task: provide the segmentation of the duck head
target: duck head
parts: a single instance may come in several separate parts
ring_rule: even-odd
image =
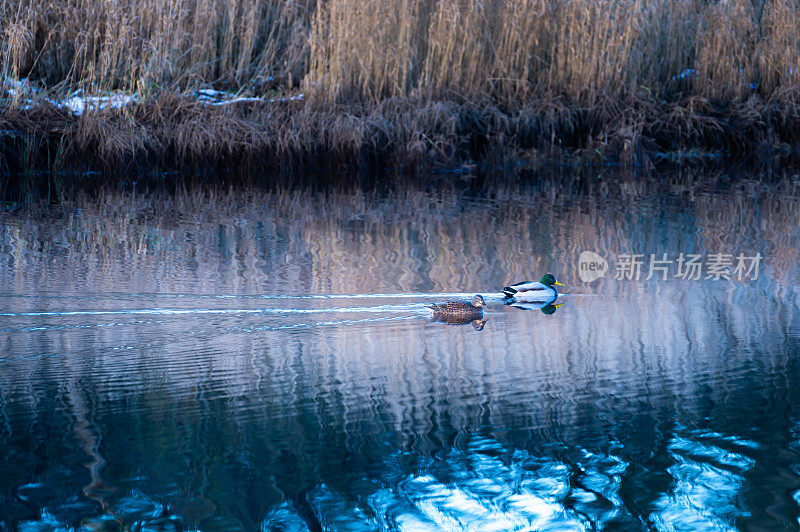
[[[480,320],[473,320],[472,325],[476,331],[482,331],[486,322],[489,321],[488,318],[484,318]]]
[[[556,304],[548,304],[543,307],[539,310],[546,315],[550,315],[554,314],[559,307],[563,305],[563,303],[560,303]]]
[[[546,286],[551,286],[555,285],[560,286],[565,286],[559,282],[553,274],[547,272],[542,278],[540,282]]]
[[[475,295],[472,300],[472,305],[477,308],[488,308],[488,306],[481,295]]]

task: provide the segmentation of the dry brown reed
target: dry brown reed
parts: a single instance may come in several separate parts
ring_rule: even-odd
[[[282,171],[346,165],[364,170],[399,164],[406,167],[470,164],[502,166],[507,158],[535,158],[545,151],[576,150],[585,158],[647,166],[658,155],[669,151],[719,152],[737,158],[756,152],[769,158],[800,158],[800,4],[795,0],[325,0],[0,0],[0,97],[11,80],[27,78],[48,94],[64,95],[78,88],[97,93],[109,90],[137,92],[139,104],[123,111],[108,110],[77,117],[42,102],[32,112],[22,108],[20,95],[0,101],[0,173],[18,170],[39,157],[50,170],[71,159],[125,171],[149,165],[160,167],[239,164]],[[304,102],[202,107],[186,94],[207,86],[250,94],[306,93]]]
[[[756,27],[754,8],[749,0],[727,0],[724,2],[713,4],[704,12],[698,39],[698,48],[695,61],[697,74],[696,87],[701,94],[721,98],[744,98],[753,91],[751,85],[755,83]]]
[[[458,97],[489,97],[506,105],[561,96],[585,105],[644,92],[659,95],[695,94],[713,98],[744,100],[757,90],[768,96],[777,85],[797,87],[798,15],[797,0],[726,0],[710,3],[703,0],[553,0],[482,0],[434,1],[334,0],[319,4],[313,24],[316,38],[306,85],[309,91],[321,90],[326,101],[349,102],[356,100],[372,101],[389,96]]]
[[[491,97],[507,104],[562,95],[584,104],[645,89],[662,94],[679,90],[709,97],[746,99],[757,88],[768,97],[777,87],[797,86],[800,49],[800,10],[797,0],[652,0],[327,0],[117,0],[109,3],[86,0],[0,0],[0,48],[3,74],[14,78],[29,77],[50,86],[112,88],[149,92],[223,84],[236,89],[250,89],[271,77],[286,85],[304,82],[307,91],[327,102],[373,102],[394,96],[447,97]]]
[[[777,89],[784,86],[793,87],[800,85],[800,58],[797,53],[800,48],[800,3],[796,0],[772,0],[765,5],[762,21],[762,37],[759,42],[756,56],[762,88],[765,94],[771,94]]]
[[[0,27],[5,28],[0,42],[6,75],[31,77],[51,85],[62,83],[70,87],[119,88],[147,93],[158,90],[192,87],[215,82],[225,82],[238,86],[273,76],[302,76],[307,68],[308,52],[307,39],[310,20],[308,13],[315,8],[310,0],[278,2],[270,0],[123,0],[104,2],[89,0],[0,0]]]

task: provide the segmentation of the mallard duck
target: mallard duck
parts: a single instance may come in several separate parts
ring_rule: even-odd
[[[488,307],[481,295],[475,295],[471,301],[451,301],[430,305],[429,307],[433,312],[433,316],[434,320],[452,324],[465,324],[476,321],[482,321],[483,317],[483,309]]]
[[[556,279],[553,274],[548,273],[543,276],[540,282],[523,281],[503,288],[502,291],[506,299],[512,298],[518,302],[551,302],[558,298],[559,294],[554,285],[565,286]]]

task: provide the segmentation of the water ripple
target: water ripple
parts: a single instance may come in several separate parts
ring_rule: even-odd
[[[571,181],[573,189],[541,183],[534,189],[488,191],[490,201],[465,194],[341,195],[217,199],[183,194],[164,198],[108,196],[0,218],[0,530],[149,529],[218,530],[710,530],[798,528],[800,512],[800,346],[797,280],[800,276],[800,228],[795,191],[750,182],[738,188],[725,179],[724,193],[694,185],[684,175],[670,175],[652,189],[638,180]],[[581,283],[576,259],[583,250],[594,250],[613,263],[619,253],[762,253],[766,259],[758,280],[615,280],[613,268],[595,283]],[[498,287],[549,272],[571,285],[555,314],[501,306]],[[447,299],[467,299],[480,292],[490,304],[484,330],[434,323],[425,305]]]

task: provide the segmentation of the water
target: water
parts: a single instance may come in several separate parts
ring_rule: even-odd
[[[139,530],[714,530],[798,528],[800,512],[800,330],[798,268],[800,213],[795,185],[691,180],[676,175],[655,186],[608,182],[494,191],[480,198],[463,193],[224,195],[184,194],[168,197],[122,194],[60,206],[23,209],[0,218],[0,530],[134,529]],[[764,256],[757,276],[693,280],[655,275],[646,281],[649,253],[676,259],[679,254]],[[554,314],[503,305],[496,290],[510,282],[537,278],[550,270],[569,286]],[[490,306],[483,329],[432,322],[426,304],[483,293]],[[605,278],[581,282],[578,257],[589,249],[610,262]],[[614,279],[623,253],[646,254],[641,279]]]

